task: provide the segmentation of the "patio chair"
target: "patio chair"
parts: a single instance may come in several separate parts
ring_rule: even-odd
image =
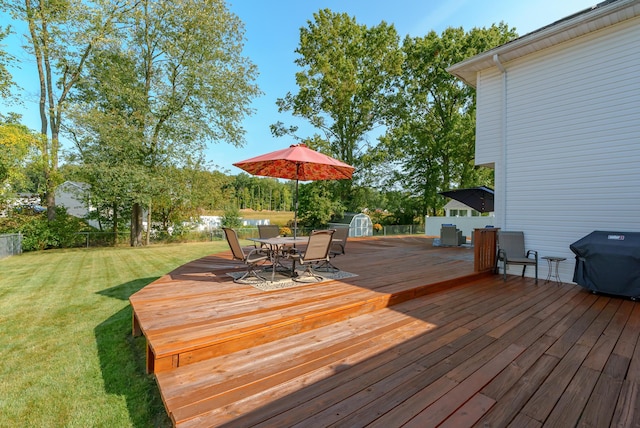
[[[523,265],[522,277],[524,277],[527,266],[535,266],[535,283],[538,284],[538,252],[533,250],[525,251],[524,234],[522,231],[498,231],[497,237],[498,243],[498,249],[496,261],[496,273],[500,273],[498,263],[502,261],[504,279],[506,282],[506,274],[509,265]]]
[[[279,226],[275,225],[257,225],[258,230],[259,238],[264,239],[278,237],[280,234]],[[262,244],[260,246],[265,248],[266,244]],[[257,243],[253,246],[258,247]]]
[[[279,225],[258,225],[257,228],[258,226],[259,237],[265,239],[276,237],[280,235]]]
[[[330,229],[328,230],[315,230],[310,233],[306,250],[302,253],[295,251],[288,256],[293,260],[294,265],[297,260],[301,266],[305,267],[304,272],[293,279],[299,281],[305,276],[309,276],[321,282],[324,278],[314,272],[314,267],[324,263],[329,262],[329,252],[335,230]]]
[[[466,237],[462,235],[462,230],[457,229],[456,225],[442,224],[440,232],[440,241],[442,246],[458,246],[466,243]]]
[[[266,278],[261,276],[256,268],[259,263],[263,262],[269,258],[269,254],[260,249],[253,249],[246,254],[245,251],[240,244],[237,233],[234,229],[228,228],[223,228],[226,238],[232,252],[233,259],[242,261],[249,266],[245,274],[241,277],[233,280],[239,284],[249,277],[254,277],[266,281]]]
[[[332,239],[332,241],[329,252],[330,259],[335,257],[339,255],[344,255],[349,234],[349,226],[345,226],[343,227],[336,227]],[[326,261],[316,267],[316,271],[335,272],[341,271],[340,269],[333,265],[330,261]]]

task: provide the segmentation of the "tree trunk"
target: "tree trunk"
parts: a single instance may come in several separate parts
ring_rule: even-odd
[[[50,175],[49,170],[46,173],[46,195],[47,217],[48,221],[54,221],[56,216],[55,195],[55,188],[52,182],[53,181]]]
[[[151,223],[151,205],[150,203],[148,207],[147,218],[147,227],[145,240],[147,247],[150,243]]]
[[[118,241],[118,222],[117,205],[118,204],[114,203],[112,208],[113,210],[113,226],[114,242],[114,246],[116,246]]]
[[[142,211],[141,207],[139,203],[135,203],[132,208],[131,217],[130,242],[131,247],[142,246],[142,229],[143,231],[142,223]]]

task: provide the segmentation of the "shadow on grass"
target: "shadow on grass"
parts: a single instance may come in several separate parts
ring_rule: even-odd
[[[132,338],[131,329],[132,310],[130,304],[108,318],[97,326],[94,331],[96,339],[102,375],[106,393],[124,397],[132,426],[137,427],[170,427],[171,423],[165,411],[157,385],[153,376],[146,373],[146,339],[142,337]],[[157,279],[156,277],[137,279],[96,293],[120,300],[127,300],[131,295]]]
[[[130,296],[143,288],[159,278],[160,277],[153,277],[149,278],[139,278],[135,280],[113,287],[103,290],[99,291],[96,293],[104,296],[122,300],[128,301]]]

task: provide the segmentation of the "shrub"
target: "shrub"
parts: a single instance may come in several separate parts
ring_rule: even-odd
[[[279,232],[280,235],[285,236],[291,235],[292,233],[291,229],[289,227],[283,226],[285,227],[280,227]]]
[[[80,233],[95,230],[81,219],[68,215],[63,207],[56,208],[56,219],[50,223],[47,219],[46,212],[33,214],[15,214],[11,217],[0,219],[0,233],[20,233],[23,235],[22,246],[23,251],[32,251],[56,248],[69,248],[83,246],[86,242],[86,237]]]

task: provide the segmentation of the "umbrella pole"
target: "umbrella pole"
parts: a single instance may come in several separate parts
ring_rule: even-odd
[[[298,179],[296,179],[296,190],[295,194],[294,213],[294,239],[297,238],[297,221],[298,201]],[[294,245],[295,247],[295,242]]]

